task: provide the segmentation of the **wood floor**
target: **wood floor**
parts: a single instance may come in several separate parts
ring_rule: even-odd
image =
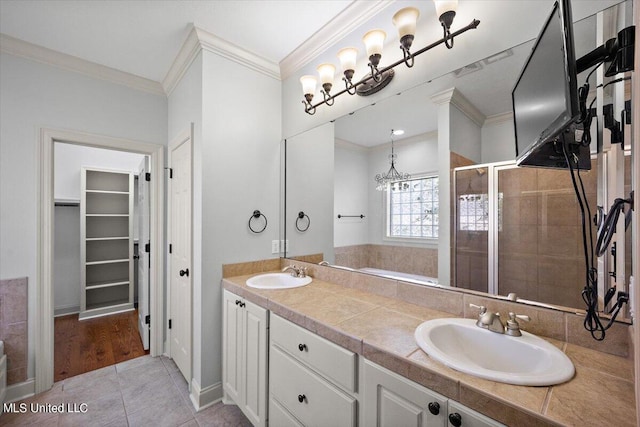
[[[137,310],[80,321],[77,314],[55,317],[54,322],[55,339],[54,346],[54,381],[59,381],[77,375],[148,354],[143,348],[137,325]]]

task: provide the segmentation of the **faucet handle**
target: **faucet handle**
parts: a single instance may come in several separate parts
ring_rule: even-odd
[[[482,315],[486,313],[487,309],[485,306],[473,304],[474,303],[470,303],[469,305],[470,307],[478,309],[480,311],[479,315]]]
[[[516,314],[513,312],[509,312],[509,320],[512,321],[517,321],[517,319],[523,320],[528,322],[532,319],[527,315]]]
[[[517,314],[513,312],[509,312],[509,318],[506,323],[506,334],[513,336],[521,336],[522,334],[520,330],[520,326],[517,319],[529,322],[531,320],[530,316]]]

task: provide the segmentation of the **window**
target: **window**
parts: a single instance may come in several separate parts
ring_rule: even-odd
[[[458,196],[458,229],[464,231],[489,231],[489,194],[464,194]],[[502,231],[502,214],[503,192],[498,193],[498,217],[499,231]]]
[[[438,211],[439,189],[437,176],[426,176],[392,184],[387,188],[388,216],[388,222],[387,237],[393,237],[422,239],[438,237]]]

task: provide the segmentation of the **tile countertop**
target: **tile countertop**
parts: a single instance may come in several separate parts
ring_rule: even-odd
[[[596,426],[636,426],[636,416],[632,360],[612,355],[555,339],[543,337],[564,351],[574,364],[576,373],[573,379],[563,384],[547,387],[532,387],[511,385],[482,379],[453,370],[433,360],[419,348],[414,339],[414,330],[420,324],[429,319],[459,316],[361,290],[314,278],[311,284],[300,288],[277,290],[250,289],[245,282],[252,274],[222,279],[224,288],[258,305],[374,362],[503,423],[512,426],[565,425]]]

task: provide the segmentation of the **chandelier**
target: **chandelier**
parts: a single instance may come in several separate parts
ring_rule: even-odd
[[[385,67],[380,66],[384,42],[386,35],[385,31],[378,29],[368,31],[363,38],[366,49],[366,55],[369,60],[368,67],[370,72],[357,82],[353,82],[358,52],[356,48],[352,47],[343,48],[338,52],[338,56],[344,76],[345,88],[335,93],[331,93],[334,81],[336,67],[330,63],[321,64],[317,69],[322,87],[321,92],[324,99],[314,104],[313,100],[318,80],[314,75],[305,75],[300,78],[304,96],[303,103],[305,112],[311,115],[315,114],[317,107],[323,104],[330,106],[334,104],[335,98],[345,93],[352,95],[368,96],[377,92],[389,84],[395,74],[393,69],[400,64],[404,64],[409,68],[413,67],[415,57],[443,43],[450,50],[453,46],[455,37],[471,29],[476,29],[480,22],[475,19],[468,25],[453,33],[449,31],[456,13],[458,0],[434,0],[437,15],[442,26],[444,35],[441,39],[414,52],[410,50],[415,36],[417,20],[419,16],[419,10],[413,7],[407,7],[400,10],[394,15],[392,21],[398,31],[403,58]]]
[[[391,165],[389,170],[385,173],[375,175],[376,186],[376,190],[381,191],[385,191],[390,185],[393,191],[395,190],[397,185],[399,190],[409,185],[401,182],[410,179],[410,174],[398,172],[395,167],[395,163],[397,159],[397,156],[394,152],[394,136],[401,135],[405,132],[401,130],[395,130],[391,129],[391,153],[388,157]]]

